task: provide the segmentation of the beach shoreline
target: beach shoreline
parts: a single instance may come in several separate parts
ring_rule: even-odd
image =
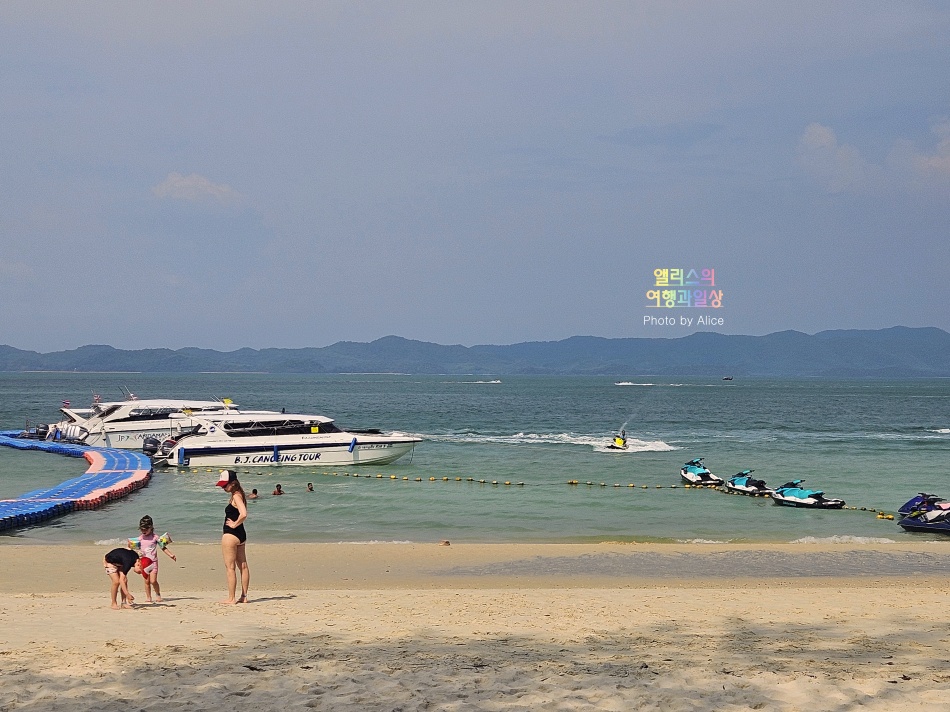
[[[253,588],[316,590],[334,589],[547,588],[611,588],[630,585],[729,586],[735,581],[801,580],[828,581],[839,579],[874,580],[940,578],[950,573],[950,540],[900,543],[795,543],[637,544],[615,543],[585,544],[550,544],[322,543],[248,544],[248,557],[254,579]],[[100,559],[113,545],[31,544],[0,544],[0,562],[6,575],[0,578],[0,594],[92,592],[102,590]],[[218,590],[225,575],[218,544],[175,544],[178,562],[160,557],[161,583],[178,590]]]
[[[885,710],[902,703],[939,704],[950,689],[948,578],[943,574],[901,576],[898,565],[946,567],[950,558],[950,541],[903,544],[558,545],[318,544],[248,545],[252,576],[249,605],[223,606],[224,576],[220,548],[212,545],[175,545],[178,562],[162,557],[160,571],[164,601],[115,612],[108,607],[108,581],[100,566],[108,546],[1,545],[0,555],[0,710],[232,709],[235,704],[259,709],[392,710],[668,709]],[[727,567],[782,556],[782,568],[774,575],[731,576]],[[847,561],[884,568],[842,576]],[[144,600],[142,578],[131,576],[129,584],[139,603]],[[718,576],[702,572],[703,561],[719,570]]]

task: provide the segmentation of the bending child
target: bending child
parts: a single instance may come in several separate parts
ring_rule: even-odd
[[[106,574],[110,576],[111,582],[111,608],[116,610],[120,608],[116,595],[121,591],[121,608],[132,608],[134,599],[128,589],[127,574],[131,570],[141,574],[141,563],[137,553],[128,549],[116,548],[106,554],[103,560],[103,564]]]
[[[141,573],[145,580],[146,602],[153,602],[152,593],[153,588],[155,593],[155,602],[161,602],[162,598],[158,578],[158,564],[157,555],[159,548],[173,560],[177,561],[176,555],[172,553],[168,547],[171,540],[167,533],[160,537],[155,535],[153,521],[151,516],[147,515],[141,518],[139,526],[141,537],[129,539],[129,547],[139,549],[141,556]]]

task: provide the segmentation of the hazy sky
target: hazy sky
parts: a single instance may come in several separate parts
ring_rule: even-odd
[[[946,2],[708,2],[490,2],[43,2],[7,2],[0,13],[0,343],[46,352],[99,342],[124,348],[196,346],[217,349],[322,346],[342,340],[369,341],[389,334],[446,344],[502,344],[585,335],[624,337],[682,336],[701,315],[724,320],[714,331],[748,334],[904,325],[950,327],[950,4]],[[658,269],[713,269],[722,308],[650,308],[647,296]],[[677,326],[643,324],[648,317],[672,317]]]

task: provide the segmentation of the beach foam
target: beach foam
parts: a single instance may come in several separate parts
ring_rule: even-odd
[[[822,543],[841,544],[895,544],[895,540],[888,538],[862,537],[854,536],[841,536],[819,537],[808,536],[793,540],[791,544],[818,544]]]

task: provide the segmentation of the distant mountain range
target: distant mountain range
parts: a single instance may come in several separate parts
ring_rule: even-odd
[[[895,327],[881,330],[836,330],[810,335],[790,330],[762,336],[725,335],[708,332],[678,338],[606,338],[579,336],[552,342],[529,342],[510,345],[449,346],[388,336],[369,343],[341,342],[322,348],[239,350],[227,352],[196,348],[123,350],[103,345],[90,345],[71,350],[43,354],[0,345],[0,371],[142,372],[147,373],[251,372],[307,374],[350,373],[466,374],[479,375],[543,374],[632,376],[646,375],[874,378],[950,377],[950,334],[940,329]]]

